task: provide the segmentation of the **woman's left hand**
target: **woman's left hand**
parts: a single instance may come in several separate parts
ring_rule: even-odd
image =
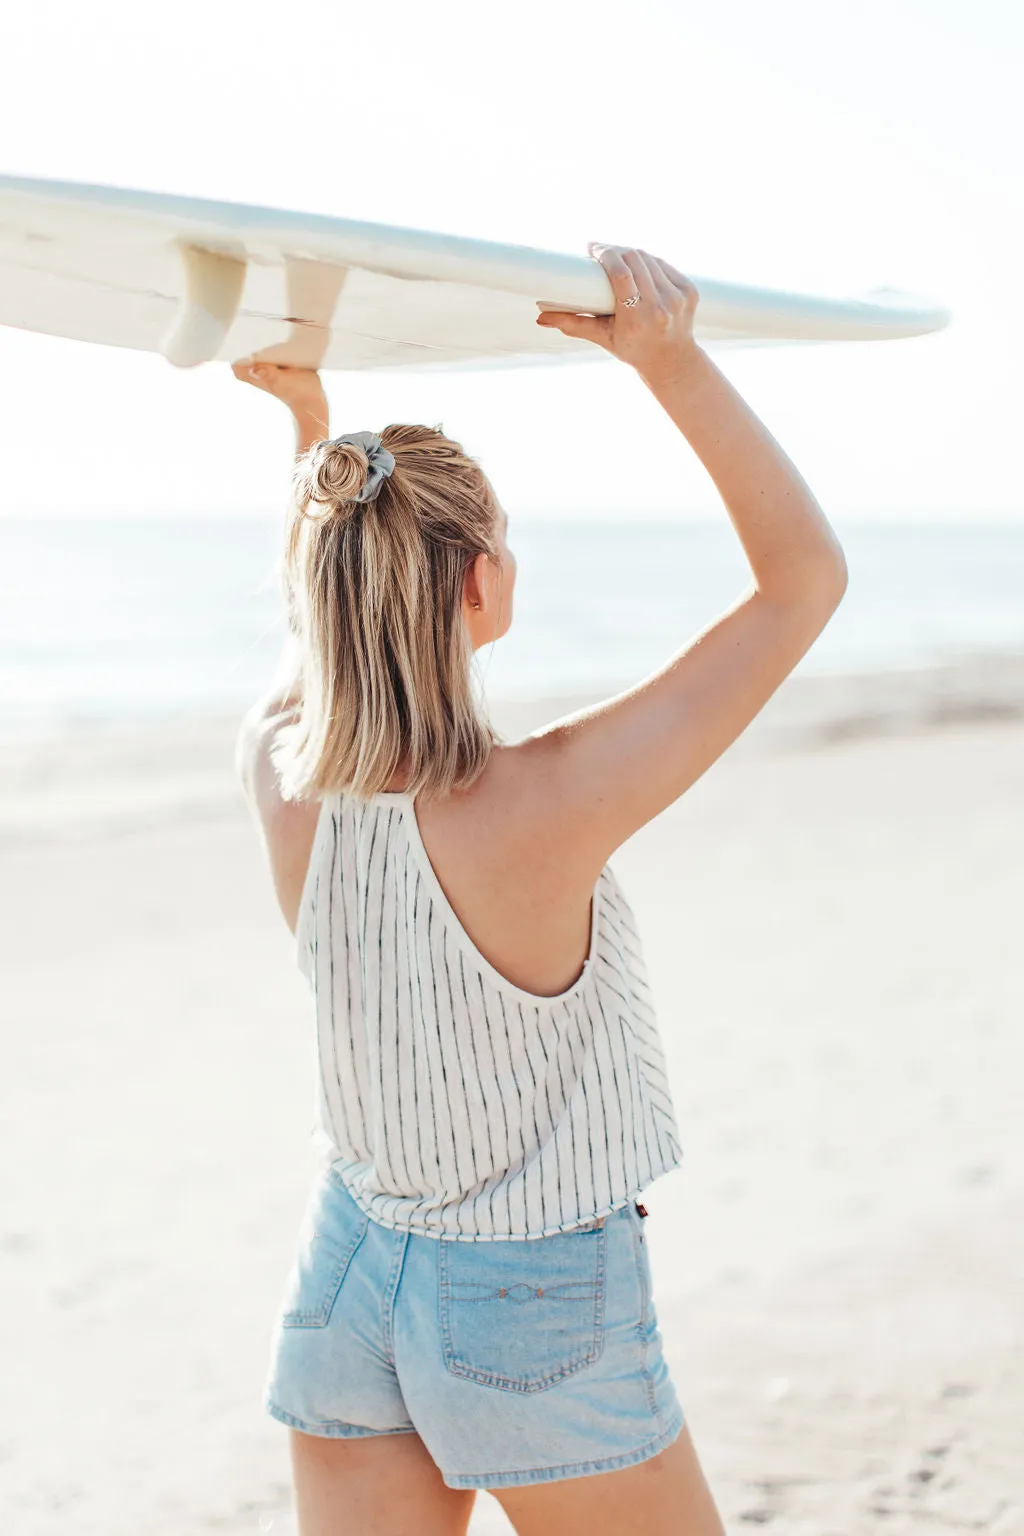
[[[290,410],[296,421],[300,437],[311,437],[314,441],[329,434],[329,411],[325,393],[318,372],[314,370],[269,363],[240,361],[230,365],[235,377],[280,399]]]

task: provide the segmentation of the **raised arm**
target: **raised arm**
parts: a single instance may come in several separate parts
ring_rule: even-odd
[[[322,383],[317,370],[260,362],[239,362],[232,365],[232,371],[236,378],[266,392],[284,403],[292,414],[296,435],[296,457],[329,434],[329,409]]]
[[[549,788],[552,832],[587,878],[596,873],[612,851],[688,789],[746,728],[817,638],[841,600],[848,580],[842,548],[808,486],[776,440],[693,338],[693,317],[699,295],[693,284],[672,266],[638,249],[592,245],[608,274],[617,302],[613,316],[580,316],[546,310],[537,321],[595,342],[632,365],[693,448],[715,482],[749,562],[753,580],[735,603],[655,672],[619,696],[550,724],[533,738]]]
[[[319,374],[315,370],[294,368],[275,364],[239,362],[231,365],[235,377],[269,394],[286,405],[293,419],[297,457],[329,435],[329,407]],[[289,635],[275,675],[266,692],[254,704],[245,718],[249,725],[283,715],[293,706],[298,697],[300,651],[294,636]]]
[[[292,720],[301,695],[300,649],[296,638],[289,634],[274,677],[266,690],[244,715],[236,740],[235,767],[261,834],[279,904],[288,923],[293,929],[319,808],[316,803],[287,801],[282,798],[271,751],[279,731]],[[234,375],[283,401],[293,415],[297,456],[329,434],[328,404],[317,372],[268,364],[233,364]]]

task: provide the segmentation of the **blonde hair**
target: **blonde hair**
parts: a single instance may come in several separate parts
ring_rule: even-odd
[[[399,769],[404,770],[402,788],[410,793],[441,793],[471,784],[482,771],[497,738],[473,689],[471,642],[463,618],[464,579],[468,566],[482,552],[497,561],[497,501],[480,465],[438,427],[390,424],[379,435],[396,462],[373,501],[354,501],[366,482],[369,461],[361,445],[327,440],[316,443],[296,461],[282,568],[286,620],[301,644],[301,697],[296,720],[281,733],[272,753],[285,799],[317,798],[339,791],[364,799],[387,788]]]

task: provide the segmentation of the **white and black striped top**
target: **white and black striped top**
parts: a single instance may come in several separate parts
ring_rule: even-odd
[[[316,1135],[322,1150],[364,1212],[388,1228],[472,1240],[541,1237],[570,1229],[626,1204],[657,1177],[679,1165],[682,1155],[664,1057],[633,916],[612,870],[606,865],[594,889],[589,957],[577,982],[558,996],[533,995],[503,978],[473,944],[444,894],[421,840],[412,797],[387,791],[364,801],[334,794],[323,800],[296,924],[298,960],[314,994],[317,1044]]]

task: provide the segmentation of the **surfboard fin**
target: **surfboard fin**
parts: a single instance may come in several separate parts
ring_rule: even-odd
[[[180,242],[178,246],[182,271],[182,287],[178,307],[171,325],[160,342],[159,350],[168,361],[179,367],[192,367],[217,357],[238,311],[246,274],[246,261]]]

